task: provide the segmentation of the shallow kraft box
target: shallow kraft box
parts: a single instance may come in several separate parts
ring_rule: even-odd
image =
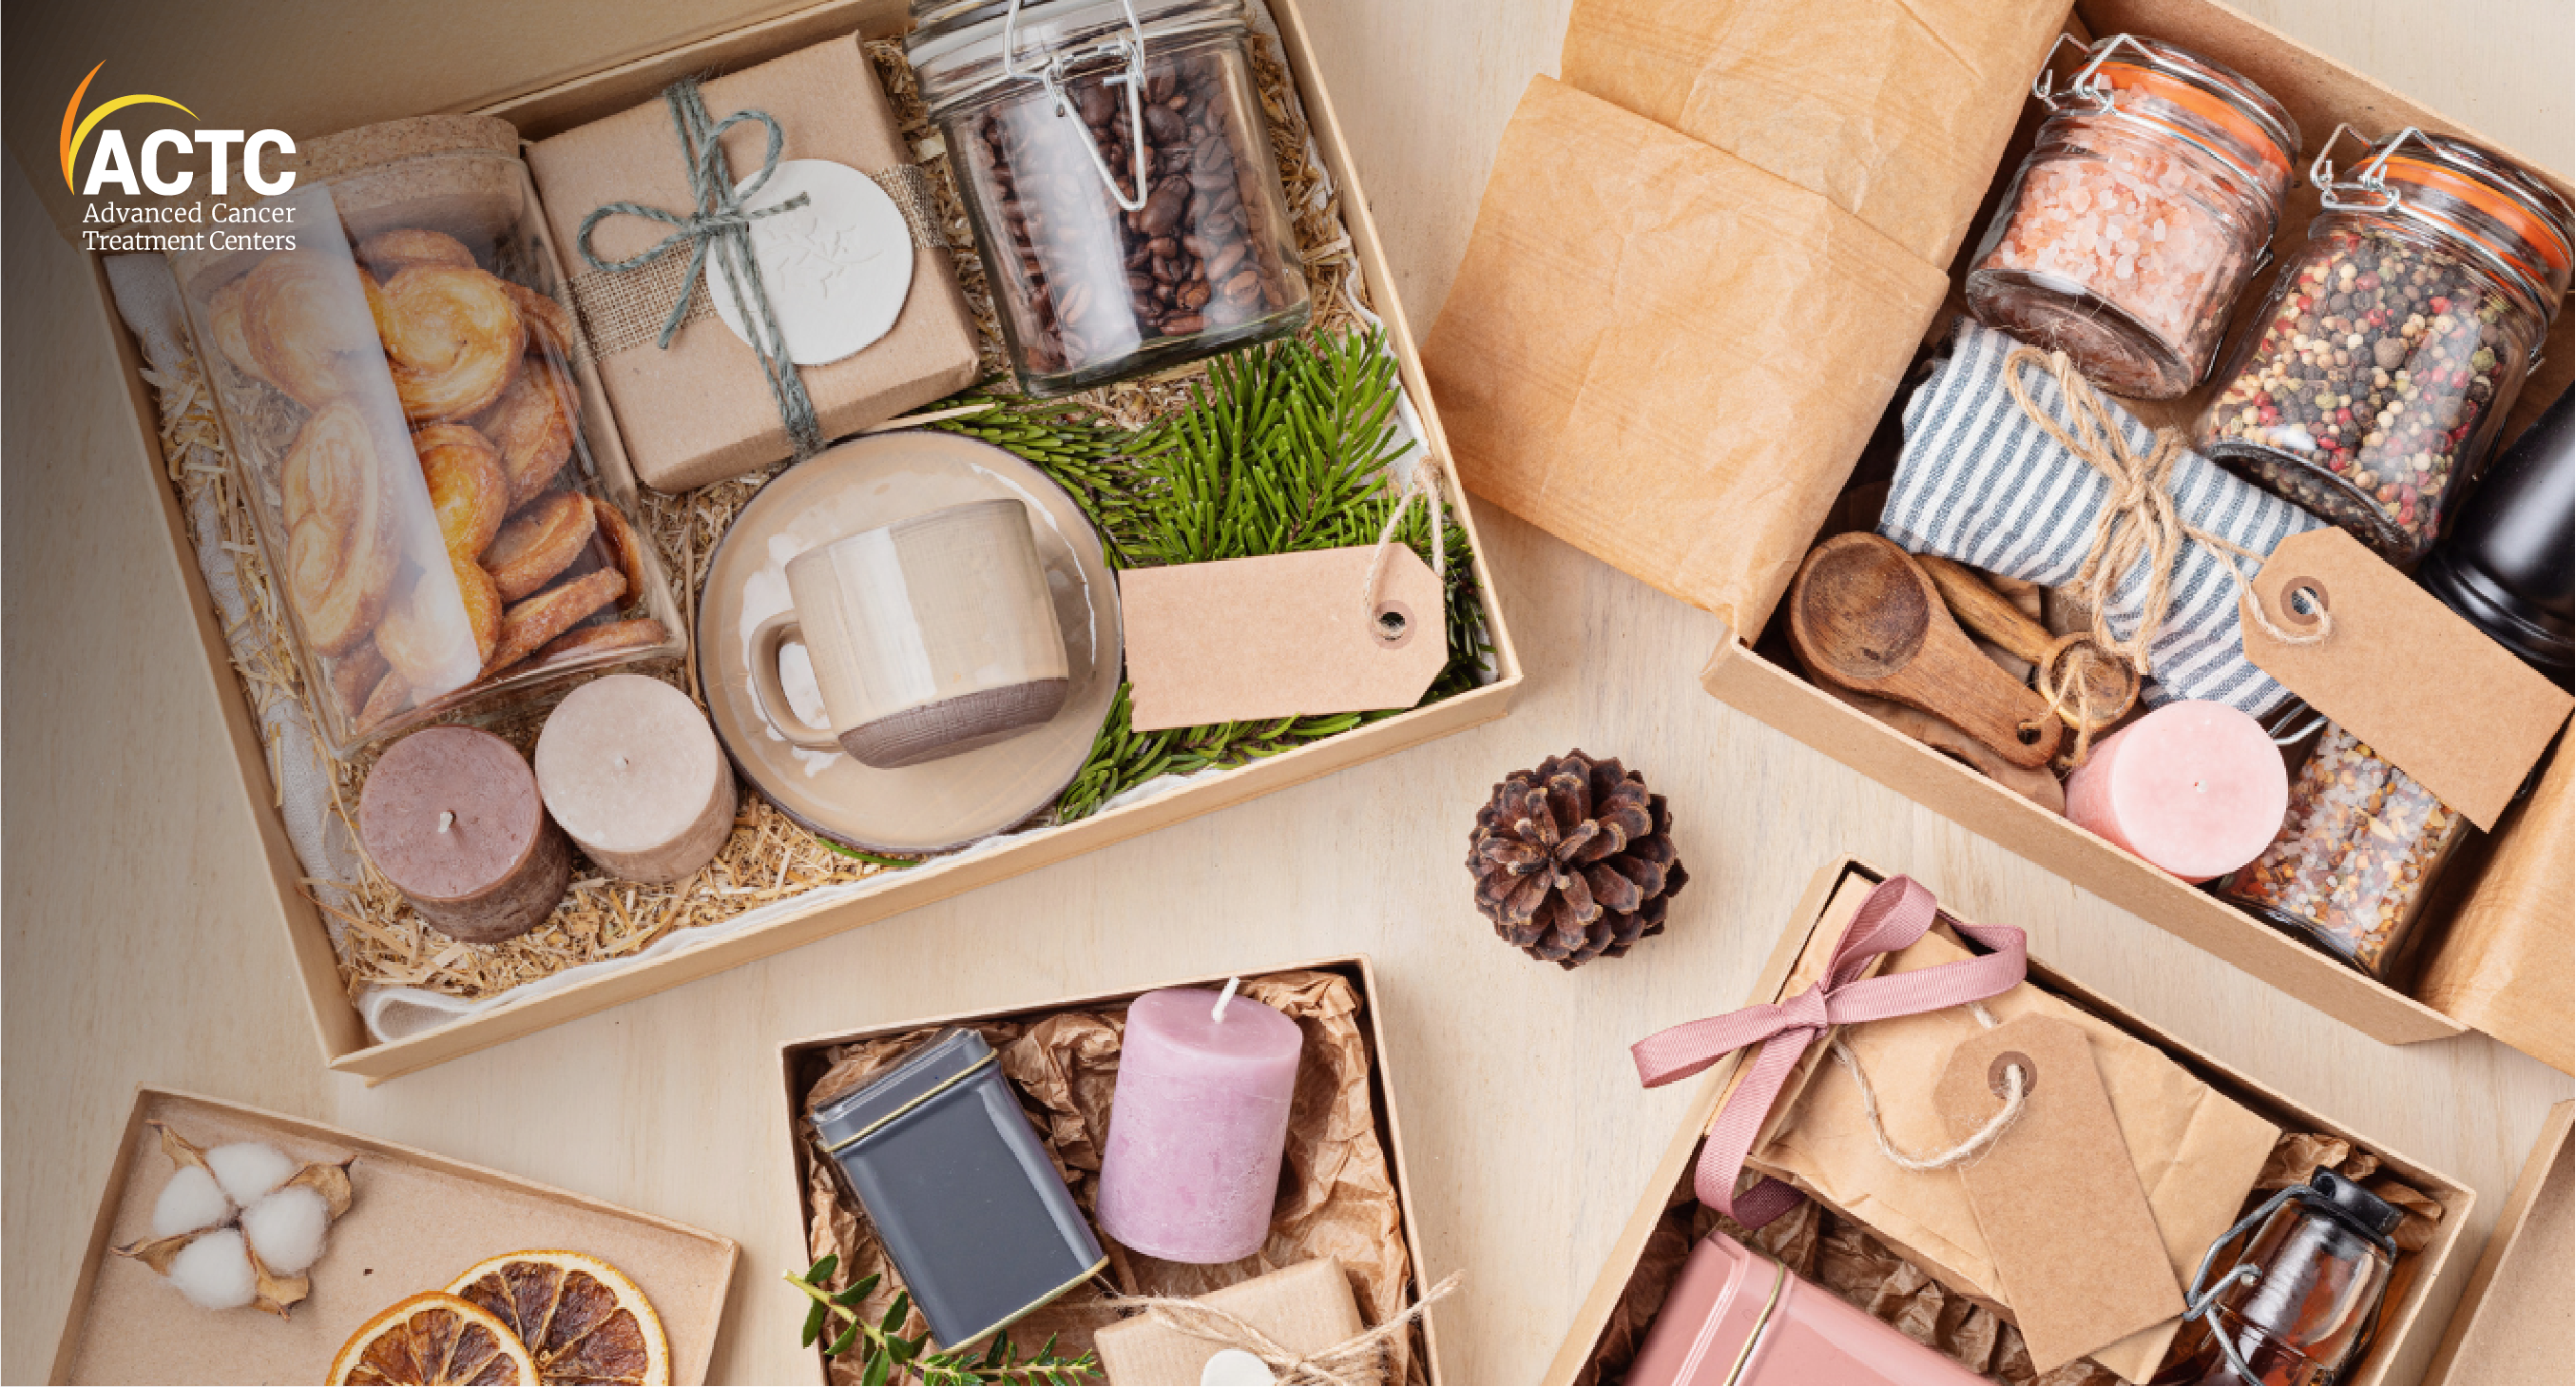
[[[2504,1208],[2425,1378],[2444,1384],[2563,1384],[2576,1381],[2576,1101],[2554,1105],[2550,1118]]]
[[[13,54],[10,72],[79,72],[112,51],[120,90],[183,91],[200,110],[228,112],[304,139],[386,119],[440,111],[477,111],[511,120],[525,140],[543,137],[652,99],[673,79],[730,72],[838,36],[897,37],[908,23],[904,0],[832,0],[812,6],[748,0],[560,0],[540,6],[396,0],[367,8],[361,29],[323,28],[286,0],[133,21],[128,4],[55,9]],[[124,465],[148,469],[166,519],[167,549],[145,561],[165,563],[196,617],[209,694],[220,706],[240,776],[230,810],[249,820],[266,855],[276,916],[309,999],[318,1040],[330,1068],[382,1081],[1503,716],[1523,676],[1478,541],[1475,568],[1493,651],[1494,681],[1480,688],[1037,836],[1001,852],[883,874],[834,903],[395,1042],[372,1043],[342,988],[324,925],[298,884],[302,873],[276,809],[259,730],[242,696],[159,451],[157,417],[137,346],[118,319],[103,271],[93,259],[98,332],[121,361],[134,412]],[[1432,454],[1447,476],[1451,520],[1476,538],[1380,239],[1294,0],[1270,0],[1290,67],[1357,251],[1359,273],[1382,319]],[[11,146],[68,235],[77,240],[80,200],[50,191],[51,134]],[[50,133],[55,116],[19,118],[42,103],[28,82],[10,99],[11,127]]]
[[[2475,135],[2215,0],[2009,0],[1938,8],[1928,19],[1894,0],[1836,0],[1839,29],[1813,30],[1787,0],[1745,0],[1705,65],[1696,53],[1648,51],[1630,27],[1585,24],[1592,12],[1630,13],[1624,0],[1578,3],[1562,67],[1577,92],[1550,107],[1603,102],[1708,147],[1740,188],[1768,191],[1783,222],[1793,210],[1840,228],[1843,242],[1882,248],[1863,268],[1832,262],[1842,279],[1799,280],[1803,259],[1784,253],[1786,281],[1764,281],[1765,302],[1814,303],[1740,372],[1741,394],[1703,382],[1702,409],[1763,423],[1760,433],[1718,432],[1696,451],[1657,441],[1700,420],[1649,419],[1620,437],[1644,438],[1670,470],[1649,519],[1639,519],[1631,475],[1597,467],[1545,469],[1539,525],[1575,532],[1601,558],[1725,619],[1731,628],[1700,674],[1708,693],[2385,1043],[2415,1043],[2481,1029],[2565,1071],[2576,1072],[2576,970],[2569,946],[2569,767],[2499,824],[2488,854],[2460,853],[2433,908],[2460,945],[2410,991],[2382,984],[2264,925],[1858,711],[1803,678],[1774,613],[1819,528],[1869,527],[1878,512],[1853,481],[1882,480],[1907,358],[1960,305],[1964,270],[2031,144],[2040,111],[2028,86],[2058,25],[2081,36],[2135,33],[2171,42],[2245,73],[2288,107],[2312,156],[2342,121],[2375,137],[2406,128]],[[2508,419],[2500,447],[2571,381],[2573,309],[2563,304],[2537,370]],[[1820,88],[1759,126],[1723,120],[1812,55]],[[2278,261],[2303,244],[2320,201],[2302,156],[2271,250]],[[1502,495],[1537,484],[1544,458],[1487,460],[1471,451],[1462,461],[1471,482]],[[1817,387],[1778,428],[1769,352],[1789,352]],[[1890,199],[1914,209],[1937,205],[1942,221],[1903,246],[1880,231]],[[1461,449],[1487,449],[1493,423],[1464,418],[1470,384],[1445,399]],[[1858,42],[1862,30],[1891,68],[1917,73],[1913,86],[1892,89],[1846,55]],[[1945,52],[1943,44],[1992,28],[2028,51]],[[2187,429],[2213,386],[2144,416]],[[1738,276],[1770,264],[1754,239],[1720,248]],[[1638,263],[1664,264],[1674,242],[1623,243]],[[2240,324],[2260,307],[2271,279],[2259,274],[2237,305]],[[1894,271],[1861,280],[1901,261],[1925,292],[1901,303]],[[1446,316],[1430,340],[1436,375],[1450,368]],[[1483,327],[1469,326],[1464,360],[1482,361]],[[2055,60],[2060,84],[2082,64],[2070,47]],[[1651,339],[1662,325],[1643,314],[1622,324]],[[1923,282],[1948,267],[1946,303]],[[1518,265],[1507,246],[1491,256],[1497,274]],[[1738,54],[1739,32],[1763,34],[1762,45]],[[1914,148],[1936,127],[1956,137]],[[1632,523],[1583,529],[1603,514]],[[2356,162],[2346,135],[2339,166]]]
[[[2387,1168],[2439,1203],[2444,1211],[2429,1243],[2399,1267],[2404,1283],[2384,1309],[2377,1337],[2363,1365],[2345,1380],[2359,1384],[2419,1381],[2436,1332],[2423,1313],[2456,1258],[2476,1197],[2474,1189],[2398,1153],[2210,1058],[2033,957],[2027,980],[2160,1050],[2208,1085],[2284,1130],[2331,1135],[2379,1155]],[[1546,1373],[1546,1383],[1570,1384],[1588,1361],[1657,1224],[1677,1194],[1687,1194],[1701,1143],[1747,1051],[1712,1066],[1693,1090],[1684,1117]],[[1826,866],[1811,883],[1751,993],[1746,1005],[1780,1003],[1792,969],[1811,947],[1831,947],[1884,875],[1857,859],[1843,858]]]
[[[1146,992],[1170,988],[1219,989],[1234,976],[1252,977],[1302,971],[1338,973],[1351,981],[1361,997],[1362,1028],[1370,1058],[1371,1101],[1396,1190],[1412,1279],[1405,1302],[1410,1305],[1427,1287],[1419,1224],[1412,1199],[1382,1019],[1382,1002],[1368,955],[1350,955],[1262,968],[1250,972],[1179,979],[1124,990],[1069,997],[1029,1005],[933,1017],[789,1041],[780,1048],[780,1071],[791,1158],[789,1203],[797,1218],[792,1246],[806,1248],[811,1151],[795,1130],[803,1109],[808,1063],[818,1052],[838,1045],[954,1025],[972,1025],[1129,1002]],[[1425,1308],[1419,1320],[1425,1373],[1430,1384],[1442,1384],[1436,1306]],[[829,1381],[818,1346],[816,1381]]]
[[[109,1170],[49,1377],[51,1382],[309,1382],[323,1380],[340,1345],[375,1313],[415,1293],[437,1290],[486,1257],[532,1248],[583,1251],[621,1269],[642,1289],[666,1331],[673,1383],[703,1383],[720,1327],[739,1249],[730,1238],[344,1129],[176,1090],[141,1086]],[[352,1199],[311,1272],[312,1293],[283,1321],[249,1308],[211,1313],[192,1306],[140,1262],[114,1256],[110,1247],[149,1236],[154,1205],[173,1165],[163,1154],[154,1120],[201,1146],[256,1140],[277,1146],[297,1162],[351,1158]]]

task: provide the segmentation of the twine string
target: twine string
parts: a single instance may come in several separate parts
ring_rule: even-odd
[[[1837,1033],[1828,1050],[1854,1080],[1868,1124],[1882,1156],[1899,1168],[1918,1173],[1950,1169],[1972,1160],[1989,1150],[2018,1120],[2026,1110],[2030,1079],[2018,1062],[2005,1067],[2005,1104],[1976,1132],[1947,1150],[1919,1157],[1898,1147],[1886,1129],[1875,1091],[1845,1038]],[[1968,1006],[1981,1027],[1991,1030],[1999,1023],[1980,1002]]]
[[[2004,361],[2004,381],[2020,409],[2061,447],[2093,468],[2109,483],[2110,491],[2095,515],[2087,555],[2071,586],[2090,607],[2090,637],[2096,649],[2126,661],[2142,680],[2152,676],[2149,648],[2169,614],[2173,569],[2185,543],[2199,543],[2218,555],[2260,629],[2284,645],[2311,645],[2328,638],[2332,616],[2319,606],[2313,632],[2293,633],[2276,622],[2254,590],[2243,561],[2252,561],[2258,573],[2265,556],[2182,520],[2171,493],[2172,472],[2188,450],[2173,429],[2155,430],[2153,446],[2142,456],[2132,449],[2108,402],[2078,373],[2064,351],[2048,352],[2017,345]],[[2065,709],[2071,696],[2078,713],[2075,764],[2081,764],[2090,746],[2089,706],[2082,688],[2083,665],[2071,658],[2065,675],[2043,668],[2040,689],[2054,713]],[[2125,639],[2113,633],[2108,615],[2122,580],[2143,561],[2149,569],[2138,622]],[[2072,431],[2031,396],[2022,368],[2037,367],[2056,383]]]
[[[691,248],[689,265],[657,342],[665,350],[687,317],[691,290],[711,258],[745,317],[748,337],[798,460],[818,452],[824,442],[815,409],[789,354],[750,241],[752,222],[809,204],[804,193],[756,210],[748,206],[775,173],[784,142],[780,123],[766,111],[742,110],[712,122],[695,79],[682,79],[663,91],[690,177],[695,209],[688,216],[630,201],[610,202],[591,211],[580,225],[575,246],[588,267],[604,273],[630,273],[683,244]],[[591,243],[596,226],[612,215],[635,216],[667,224],[675,229],[648,250],[616,262],[603,261]],[[737,191],[731,180],[720,138],[734,125],[753,121],[766,128],[767,138],[761,169]]]
[[[1445,583],[1446,567],[1445,514],[1438,468],[1428,456],[1417,458],[1378,537],[1362,590],[1362,608],[1367,620],[1375,621],[1387,569],[1400,525],[1417,499],[1425,505],[1431,518],[1431,547],[1435,575]]]
[[[1323,1384],[1345,1387],[1375,1372],[1382,1376],[1383,1352],[1435,1303],[1453,1293],[1461,1283],[1463,1273],[1451,1273],[1406,1310],[1364,1333],[1310,1354],[1300,1354],[1277,1343],[1240,1315],[1206,1302],[1185,1297],[1122,1296],[1109,1301],[1112,1309],[1140,1311],[1166,1328],[1193,1337],[1215,1341],[1258,1357],[1282,1384]]]

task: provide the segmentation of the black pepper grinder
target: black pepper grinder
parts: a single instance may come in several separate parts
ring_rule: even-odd
[[[2493,466],[2445,540],[2429,554],[2416,575],[2425,589],[2564,688],[2576,677],[2576,416],[2576,388],[2562,394]]]

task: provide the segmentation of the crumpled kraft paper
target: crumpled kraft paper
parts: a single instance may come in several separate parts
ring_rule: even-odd
[[[1761,629],[1889,400],[1948,284],[1944,273],[1813,191],[1545,76],[1534,77],[1504,136],[1466,257],[1423,355],[1465,484],[1517,515],[1749,634]]]
[[[2040,62],[2067,18],[2068,0],[1810,0],[1788,5],[1764,0],[1577,0],[1563,50],[1562,71],[1566,83],[1713,146],[1829,199],[1928,263],[1946,266],[1958,249],[1997,169]]]
[[[1112,1265],[1106,1274],[1123,1295],[1195,1296],[1317,1257],[1334,1257],[1345,1267],[1365,1322],[1379,1325],[1411,1305],[1412,1279],[1392,1165],[1380,1139],[1370,1092],[1371,1062],[1359,1017],[1360,998],[1349,979],[1334,973],[1299,971],[1246,979],[1239,992],[1297,1021],[1305,1039],[1283,1166],[1283,1191],[1262,1253],[1222,1267],[1187,1265],[1145,1257],[1101,1236]],[[1093,1210],[1102,1148],[1110,1117],[1124,1017],[1124,1005],[974,1026],[994,1049],[1056,1164],[1087,1215]],[[839,1285],[876,1272],[885,1278],[868,1305],[881,1316],[900,1284],[870,1221],[848,1192],[800,1111],[799,1136],[809,1147],[809,1255],[840,1254]],[[1087,1286],[1021,1321],[1010,1330],[1015,1345],[1031,1351],[1053,1334],[1066,1354],[1089,1350],[1094,1332],[1119,1317]],[[825,1073],[809,1087],[804,1110],[854,1088],[933,1031],[927,1029],[827,1050]],[[1424,1381],[1417,1337],[1407,1336],[1390,1382]],[[834,1361],[829,1374],[834,1384],[857,1383],[860,1363]],[[916,1309],[903,1333],[927,1332]]]
[[[2025,982],[1984,1004],[2000,1024],[2029,1013],[2057,1017],[2081,1027],[2091,1040],[2097,1067],[2180,1284],[2187,1285],[2204,1253],[2238,1216],[2279,1135],[2275,1127],[2214,1090],[2153,1047]],[[1839,1063],[1811,1067],[1803,1087],[1784,1092],[1748,1165],[1781,1178],[1860,1220],[1956,1289],[1992,1304],[2004,1304],[1997,1273],[1963,1181],[1956,1170],[1909,1172],[1886,1161],[1870,1132],[1857,1084]],[[1854,1025],[1842,1032],[1877,1094],[1886,1132],[1899,1150],[1942,1151],[1955,1141],[1931,1094],[1954,1049],[1981,1028],[1967,1008],[1951,1009]],[[2091,1358],[2130,1381],[2143,1381],[2160,1359],[2180,1324],[2175,1320],[2090,1351]],[[1884,972],[1899,973],[1964,960],[1968,951],[1941,930],[1887,959]]]

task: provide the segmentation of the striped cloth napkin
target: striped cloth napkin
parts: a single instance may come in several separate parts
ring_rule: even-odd
[[[2054,587],[2075,580],[2089,550],[2096,514],[2112,490],[2109,481],[2026,416],[2004,383],[2004,363],[2014,339],[1962,317],[1953,353],[1910,398],[1904,413],[1905,442],[1877,532],[1911,552],[1937,554],[1983,570]],[[2287,702],[2291,692],[2246,659],[2234,581],[2225,554],[2188,539],[2175,560],[2166,619],[2148,647],[2153,679],[2145,694],[2154,705],[2177,699],[2213,699],[2259,717]],[[2173,468],[2170,491],[2184,524],[2266,555],[2283,539],[2322,524],[2301,509],[2237,478],[2194,452],[2181,457]],[[2139,627],[2150,567],[2143,557],[2116,590],[2106,618],[2114,635],[2125,638]],[[2072,435],[2076,430],[2062,393],[2044,371],[2025,371],[2024,389]],[[2153,433],[2122,409],[2105,401],[2134,453],[2153,448]]]

